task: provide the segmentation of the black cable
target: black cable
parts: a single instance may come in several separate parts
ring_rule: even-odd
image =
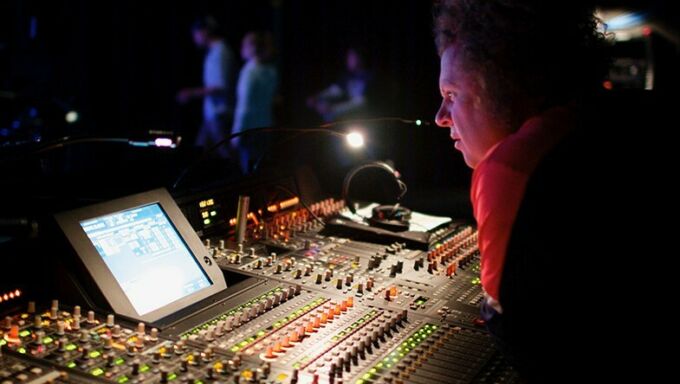
[[[204,151],[197,160],[182,170],[179,175],[170,188],[170,190],[175,190],[181,182],[191,170],[204,161],[208,156],[216,150],[237,137],[258,133],[271,132],[294,132],[307,133],[322,132],[337,136],[344,137],[344,134],[332,130],[331,128],[355,124],[362,124],[376,122],[398,122],[406,124],[425,125],[430,125],[429,121],[412,120],[396,117],[383,117],[381,118],[346,120],[337,121],[307,128],[296,128],[274,127],[273,126],[248,129],[240,132],[232,133],[223,139],[219,141]]]
[[[130,139],[126,138],[115,138],[95,137],[91,137],[73,138],[69,136],[66,136],[59,139],[55,140],[55,142],[49,143],[45,146],[32,152],[31,154],[35,155],[51,151],[57,149],[77,144],[92,143],[121,143],[130,144]]]

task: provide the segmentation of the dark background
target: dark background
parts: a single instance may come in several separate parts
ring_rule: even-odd
[[[131,1],[28,1],[10,0],[0,3],[0,89],[15,96],[0,99],[0,128],[21,133],[16,137],[46,141],[66,135],[83,134],[112,137],[143,137],[150,130],[172,131],[183,136],[185,143],[174,151],[101,144],[68,147],[39,157],[20,157],[4,169],[2,206],[7,212],[16,209],[18,200],[57,211],[58,201],[67,198],[87,202],[169,185],[183,167],[199,155],[190,145],[201,121],[201,102],[180,106],[174,99],[179,88],[201,85],[202,53],[192,45],[190,26],[197,16],[211,14],[220,22],[223,35],[237,54],[242,36],[249,30],[265,29],[274,32],[281,83],[276,107],[277,125],[304,127],[320,123],[305,106],[305,98],[334,82],[344,65],[344,50],[350,46],[362,46],[369,54],[370,65],[376,75],[379,96],[372,115],[432,120],[440,102],[437,86],[439,66],[431,35],[432,14],[430,1],[322,1],[284,0],[147,2]],[[396,124],[375,124],[365,126],[370,151],[367,157],[393,160],[409,185],[409,199],[424,209],[452,214],[466,212],[470,172],[448,138],[448,131],[434,126],[415,127]],[[301,137],[273,158],[294,163],[312,162],[321,178],[333,191],[344,169],[338,162],[330,139]],[[654,36],[671,54],[658,59],[657,87],[672,93],[676,79],[677,47],[655,30]],[[677,17],[667,2],[604,1],[598,3],[606,7],[626,6],[645,11],[669,26],[676,26]],[[227,167],[211,168],[208,164],[189,181],[193,186],[231,178]],[[65,124],[64,113],[76,109],[81,119],[75,124]],[[35,128],[25,122],[38,115],[40,123]],[[447,195],[456,206],[447,206]]]

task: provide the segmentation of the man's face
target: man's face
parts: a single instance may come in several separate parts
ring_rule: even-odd
[[[207,46],[208,36],[207,31],[206,31],[202,29],[194,29],[192,32],[193,40],[195,44],[199,47],[203,47]]]
[[[439,84],[441,94],[443,99],[435,120],[437,125],[450,129],[450,135],[455,144],[455,148],[462,152],[466,164],[472,168],[476,167],[488,151],[492,147],[510,133],[509,128],[490,112],[485,96],[486,92],[476,74],[465,70],[461,56],[455,45],[451,45],[445,49],[441,56],[441,64]]]

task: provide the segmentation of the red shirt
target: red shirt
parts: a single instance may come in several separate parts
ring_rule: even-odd
[[[507,248],[515,219],[524,195],[527,181],[541,160],[569,131],[574,124],[572,115],[566,107],[556,107],[525,121],[517,132],[513,133],[491,148],[477,166],[473,173],[471,196],[473,212],[478,224],[478,242],[481,255],[481,282],[486,293],[498,302],[500,286]]]

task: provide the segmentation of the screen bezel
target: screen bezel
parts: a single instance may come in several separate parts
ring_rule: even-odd
[[[171,196],[165,189],[158,189],[62,213],[55,215],[56,220],[110,306],[117,313],[135,319],[147,322],[155,322],[223,290],[227,287],[223,274],[196,233]],[[151,204],[158,204],[187,246],[197,264],[205,273],[212,282],[212,285],[143,315],[138,313],[81,226],[80,222]]]

